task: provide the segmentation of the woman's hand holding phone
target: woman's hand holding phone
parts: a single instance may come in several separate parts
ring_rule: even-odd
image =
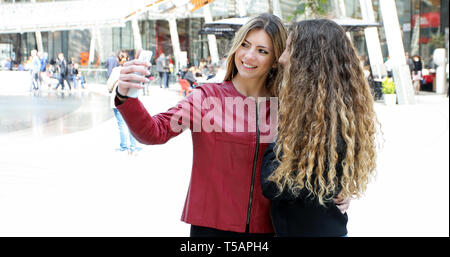
[[[141,52],[139,49],[136,59],[126,62],[123,66],[120,72],[120,75],[118,83],[118,92],[122,95],[126,96],[131,88],[141,89],[143,88],[141,83],[146,83],[150,81],[144,77],[150,75],[149,69],[151,66],[151,62],[139,60],[139,56]]]

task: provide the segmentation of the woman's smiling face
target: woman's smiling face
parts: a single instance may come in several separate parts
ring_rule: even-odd
[[[272,41],[268,34],[263,29],[254,29],[249,31],[241,45],[237,50],[235,54],[235,63],[239,76],[246,79],[255,79],[266,78],[270,69],[274,63],[274,53]]]

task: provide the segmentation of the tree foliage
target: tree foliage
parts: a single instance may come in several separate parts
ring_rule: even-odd
[[[288,20],[299,17],[299,16],[306,15],[309,18],[313,18],[317,16],[322,16],[327,14],[329,5],[329,0],[298,0],[298,4],[297,7],[292,16],[288,17]]]

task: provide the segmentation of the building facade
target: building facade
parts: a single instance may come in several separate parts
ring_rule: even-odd
[[[91,52],[93,29],[84,29],[45,31],[40,32],[43,50],[49,54],[49,59],[56,58],[58,52],[63,52],[67,58],[72,58],[83,65],[91,64],[101,66],[108,56],[124,49],[133,55],[135,47],[132,21],[126,21],[122,27],[104,27],[98,28],[98,40],[95,52]],[[426,65],[435,48],[445,46],[448,50],[448,0],[405,0],[396,2],[405,51],[414,54],[421,55]],[[199,33],[202,26],[205,22],[202,7],[191,13],[187,13],[176,18],[177,29],[181,52],[186,52],[188,61],[192,64],[197,64],[203,58],[210,56],[207,36]],[[174,54],[172,46],[170,28],[168,20],[149,12],[141,14],[137,17],[142,48],[152,50],[156,57],[162,52],[170,55]],[[22,33],[0,33],[0,61],[10,58],[18,63],[27,60],[31,49],[39,49],[35,32],[24,32]],[[239,16],[243,13],[238,4],[244,3],[245,15],[252,15],[273,10],[271,6],[272,0],[216,0],[208,5],[214,20]],[[330,0],[328,9],[330,18],[343,14],[347,17],[361,19],[360,0],[344,0],[345,9],[338,14],[337,10],[338,0]],[[280,0],[281,13],[283,20],[288,21],[298,6],[298,0]],[[352,37],[361,55],[365,55],[367,51],[363,32],[352,32]],[[225,56],[231,44],[231,39],[217,37],[217,41],[219,56]],[[58,0],[0,0],[0,5],[28,3],[59,2]],[[384,31],[380,26],[379,33],[381,46],[384,58],[389,56]],[[379,9],[379,0],[372,0],[376,17],[376,21],[382,23],[382,16]],[[95,58],[88,58],[93,53]],[[49,15],[53,15],[49,9]]]

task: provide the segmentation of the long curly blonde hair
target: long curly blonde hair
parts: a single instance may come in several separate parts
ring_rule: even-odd
[[[353,197],[360,197],[365,190],[370,178],[376,168],[376,154],[375,137],[377,120],[373,105],[374,103],[368,83],[365,79],[357,52],[342,27],[327,19],[299,21],[290,26],[289,35],[292,39],[289,48],[289,63],[285,66],[282,83],[279,88],[279,131],[276,150],[277,158],[281,163],[268,180],[275,182],[281,193],[287,187],[295,196],[305,187],[309,192],[309,196],[317,197],[321,206],[337,195],[342,198]],[[340,163],[337,150],[338,135],[344,143],[344,155]],[[337,174],[335,167],[342,164],[342,174]]]

